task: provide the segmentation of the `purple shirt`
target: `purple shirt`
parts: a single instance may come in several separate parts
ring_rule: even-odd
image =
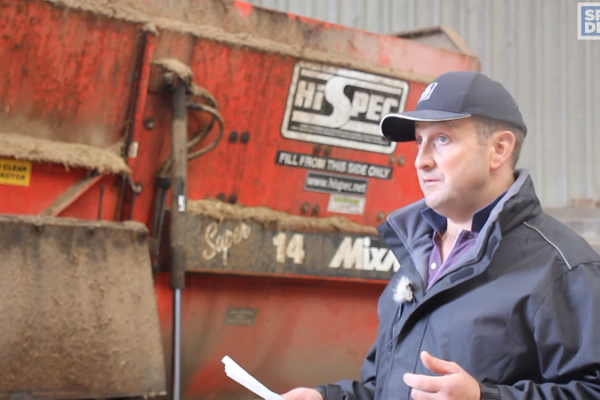
[[[443,232],[445,232],[447,227],[447,219],[430,208],[425,209],[421,213],[426,222],[431,226],[434,231],[432,236],[433,246],[429,259],[428,278],[427,291],[449,270],[455,266],[458,260],[475,242],[479,233],[487,221],[492,210],[504,195],[504,193],[495,200],[485,207],[477,211],[473,216],[471,231],[462,230],[457,237],[449,254],[444,262],[441,262],[441,241]]]
[[[450,252],[444,262],[441,261],[442,236],[439,231],[435,230],[433,237],[433,242],[434,246],[429,257],[428,282],[427,291],[451,266],[455,265],[457,260],[475,243],[478,233],[465,230],[461,230],[456,239]]]

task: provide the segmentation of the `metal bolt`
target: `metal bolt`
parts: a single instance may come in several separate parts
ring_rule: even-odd
[[[318,155],[321,151],[322,150],[322,146],[320,144],[316,144],[313,148],[313,153],[314,155]]]
[[[92,227],[88,227],[87,231],[87,235],[91,237],[94,236],[95,232],[95,227],[91,226]]]
[[[229,143],[233,143],[237,142],[238,138],[238,133],[236,131],[232,131],[231,133],[230,131],[229,137],[228,139]]]
[[[36,222],[33,226],[33,229],[35,233],[39,233],[38,234],[43,232],[44,228],[41,224],[37,223]]]
[[[314,204],[312,208],[312,214],[314,215],[318,215],[320,211],[320,207],[319,204]]]
[[[300,210],[302,214],[306,214],[309,210],[310,208],[310,204],[307,202],[303,202],[305,203],[302,203]]]
[[[151,118],[146,118],[143,122],[144,127],[149,130],[152,130],[155,126],[155,121]]]
[[[138,239],[141,241],[145,241],[146,237],[147,239],[148,234],[147,230],[143,228],[140,228],[138,231]]]
[[[381,212],[378,212],[377,217],[377,221],[383,221],[385,217],[385,213],[383,211],[379,211]]]
[[[246,131],[245,131],[241,134],[240,139],[240,143],[244,144],[248,143],[249,139],[249,133]]]
[[[391,166],[392,165],[395,164],[396,160],[395,156],[393,155],[392,154],[389,158],[389,162]]]
[[[216,198],[219,200],[224,202],[225,200],[225,195],[222,191],[221,193],[217,194]]]
[[[231,194],[228,199],[228,202],[231,204],[236,204],[238,200],[237,195],[235,194]]]
[[[405,161],[405,157],[404,155],[400,155],[398,158],[398,164],[399,166],[403,166],[404,165],[406,160]]]
[[[331,153],[332,150],[331,146],[325,146],[323,153],[325,157],[329,157]]]

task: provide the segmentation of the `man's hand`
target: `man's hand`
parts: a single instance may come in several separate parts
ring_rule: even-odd
[[[317,390],[308,388],[296,388],[282,395],[285,400],[323,400],[322,396]]]
[[[404,374],[404,381],[408,386],[412,388],[411,395],[414,400],[480,400],[481,394],[479,383],[456,363],[445,361],[434,357],[423,350],[421,357],[424,366],[433,372],[443,376],[431,376],[408,373]]]

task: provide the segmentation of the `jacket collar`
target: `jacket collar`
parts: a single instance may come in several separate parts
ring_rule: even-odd
[[[506,191],[491,203],[479,210],[473,215],[472,222],[471,231],[479,233],[487,221],[491,213],[494,208],[506,193]],[[447,228],[447,218],[439,214],[431,208],[428,207],[420,212],[423,218],[429,225],[432,229],[441,233],[445,232]]]
[[[483,252],[487,251],[490,258],[503,235],[517,226],[541,213],[541,207],[536,195],[532,181],[527,170],[523,169],[515,171],[515,181],[503,196],[498,199],[489,211],[489,215],[483,225],[475,243],[456,263],[462,265],[472,264],[483,257]],[[387,244],[393,249],[398,245],[398,240],[389,240],[395,236],[402,244],[412,259],[414,266],[421,279],[420,285],[424,294],[424,283],[427,279],[427,263],[432,247],[431,238],[434,230],[422,216],[422,212],[428,209],[423,199],[400,209],[389,215],[386,221],[378,228]],[[498,240],[494,241],[495,246],[485,246],[494,230]]]
[[[538,214],[541,213],[541,207],[536,195],[528,170],[523,169],[515,171],[515,181],[503,196],[496,200],[492,205],[491,210],[486,210],[485,214],[488,214],[488,218],[481,226],[480,231],[485,231],[497,220],[500,224],[503,232],[507,231]],[[422,217],[422,213],[428,213],[429,208],[422,199],[390,214],[386,221],[408,248],[411,253],[416,250],[414,244],[423,236],[433,233],[433,227]]]

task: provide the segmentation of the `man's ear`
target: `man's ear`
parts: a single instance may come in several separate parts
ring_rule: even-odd
[[[509,131],[500,131],[491,136],[492,154],[490,168],[493,170],[497,170],[507,163],[511,162],[512,155],[516,142],[515,135]]]

